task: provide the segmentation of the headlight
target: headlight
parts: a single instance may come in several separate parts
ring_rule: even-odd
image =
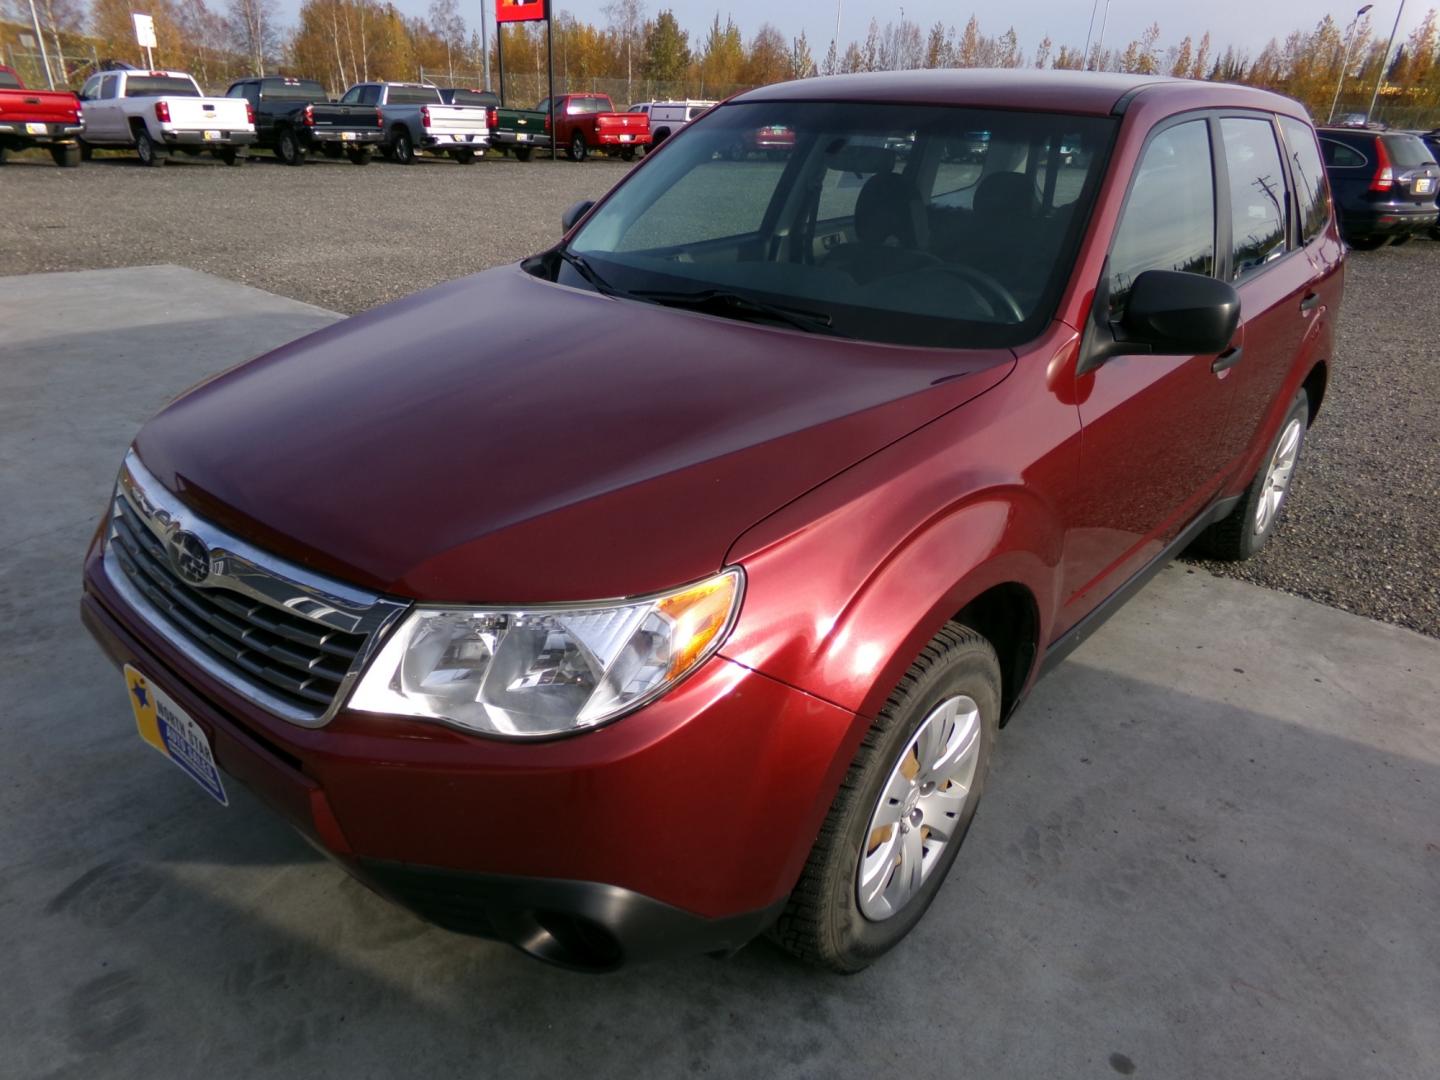
[[[543,606],[525,609],[417,608],[406,618],[367,667],[348,703],[359,711],[427,718],[494,735],[521,738],[554,736],[595,727],[658,696],[720,647],[738,609],[744,579],[738,568],[673,592],[630,602]]]

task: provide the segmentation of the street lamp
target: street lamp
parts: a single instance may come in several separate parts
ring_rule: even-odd
[[[1382,62],[1370,103],[1366,116],[1366,124],[1369,125],[1381,84],[1384,80],[1394,42],[1403,13],[1405,0],[1400,0],[1399,8],[1397,14]]]
[[[1350,51],[1353,44],[1353,35],[1360,18],[1372,9],[1373,4],[1367,4],[1358,9],[1347,30],[1342,63],[1339,77],[1329,116],[1327,120],[1327,125],[1332,123],[1347,70],[1350,57]]]

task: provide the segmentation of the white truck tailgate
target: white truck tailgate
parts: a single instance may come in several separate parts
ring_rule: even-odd
[[[162,126],[167,130],[219,130],[230,131],[250,129],[245,100],[232,98],[202,98],[169,97],[162,99],[169,105],[170,121]]]

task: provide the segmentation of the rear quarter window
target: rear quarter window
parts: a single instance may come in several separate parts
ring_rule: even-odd
[[[21,85],[17,76],[9,71],[0,71],[0,89],[20,89]]]
[[[1316,145],[1316,138],[1310,126],[1291,117],[1280,117],[1280,124],[1290,163],[1300,221],[1301,243],[1308,244],[1321,234],[1329,220],[1330,207],[1324,170]]]
[[[1321,145],[1325,163],[1327,167],[1336,168],[1355,168],[1362,167],[1367,164],[1367,158],[1356,149],[1332,139],[1321,139]]]

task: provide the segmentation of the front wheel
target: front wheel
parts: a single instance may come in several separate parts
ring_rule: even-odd
[[[247,154],[242,148],[228,147],[216,151],[216,156],[228,167],[237,167],[243,165],[247,159]]]
[[[349,160],[353,165],[362,166],[368,165],[372,159],[372,152],[370,148],[366,147],[350,148],[346,153]]]
[[[517,160],[523,163],[531,160],[533,153],[533,147],[529,146],[517,146],[513,146],[513,153]]]
[[[569,145],[568,156],[574,162],[583,162],[588,155],[588,148],[583,133],[576,131]]]
[[[1308,428],[1309,404],[1307,392],[1302,389],[1292,404],[1257,473],[1236,507],[1225,518],[1213,525],[1202,534],[1197,544],[1200,551],[1214,558],[1229,561],[1245,560],[1258,553],[1275,531],[1286,501]]]
[[[955,859],[978,805],[1001,710],[1001,678],[998,657],[988,641],[970,628],[952,623],[943,628],[908,669],[865,737],[834,800],[797,885],[770,935],[785,949],[805,961],[843,973],[861,971],[905,937],[928,909]]]
[[[81,150],[78,144],[50,146],[50,155],[57,166],[64,168],[74,168],[79,166],[81,162]]]
[[[140,162],[147,167],[157,167],[165,164],[165,156],[161,151],[148,132],[142,129],[136,133],[136,149]]]
[[[626,147],[621,149],[619,155],[622,161],[626,162],[630,162],[634,160],[636,156],[636,151],[634,147]]]

